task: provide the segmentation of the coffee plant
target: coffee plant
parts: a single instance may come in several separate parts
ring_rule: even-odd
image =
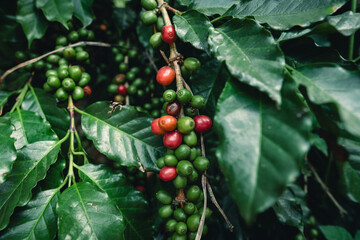
[[[0,2],[1,20],[0,37],[0,239],[293,239],[360,240],[360,107],[358,99],[360,95],[359,38],[360,20],[359,5],[356,0],[226,0],[222,1],[180,0],[18,0]]]

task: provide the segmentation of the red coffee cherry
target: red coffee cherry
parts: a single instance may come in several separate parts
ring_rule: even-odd
[[[177,131],[171,131],[173,132],[169,132],[165,133],[164,137],[163,138],[163,142],[166,147],[170,149],[174,149],[176,148],[182,143],[182,139],[183,137],[181,133]]]
[[[175,102],[168,103],[165,110],[168,115],[174,116],[178,116],[180,112],[181,108],[181,106],[179,102],[177,101],[173,101]]]
[[[151,129],[154,134],[159,135],[163,135],[167,132],[165,131],[164,130],[160,128],[159,123],[159,119],[161,118],[156,118],[158,119],[154,119],[151,124]]]
[[[167,25],[163,27],[161,31],[161,36],[163,41],[169,44],[175,42],[177,38],[176,32],[174,27],[170,25]]]
[[[85,96],[87,96],[91,95],[92,91],[91,87],[88,85],[87,85],[83,87],[83,90],[85,94]]]
[[[134,188],[140,191],[144,194],[145,192],[145,187],[140,185],[138,186],[137,186]]]
[[[174,117],[169,115],[165,115],[160,118],[158,124],[159,122],[159,127],[165,131],[167,131],[167,132],[175,130],[177,126],[177,119]]]
[[[127,91],[127,89],[125,85],[121,84],[119,84],[117,88],[117,92],[121,95],[126,95]]]
[[[160,171],[160,179],[164,181],[169,181],[173,179],[177,176],[176,168],[174,167],[164,166],[166,167],[163,167]]]
[[[156,79],[159,84],[166,86],[172,83],[175,78],[175,71],[171,67],[165,66],[161,68],[160,68],[158,72],[157,73]]]
[[[194,116],[195,126],[195,131],[202,133],[207,131],[211,128],[212,124],[212,122],[210,118],[208,116],[204,115],[199,115],[195,117]]]

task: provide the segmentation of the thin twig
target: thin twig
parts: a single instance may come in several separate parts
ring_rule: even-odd
[[[159,50],[163,58],[169,67],[170,65],[170,63],[167,57],[164,52],[165,51]]]
[[[213,193],[211,186],[209,182],[207,182],[207,187],[209,194],[210,198],[215,206],[216,206],[218,210],[221,214],[225,220],[228,225],[230,231],[233,232],[234,227],[231,223],[222,209],[218,203],[214,194]]]
[[[107,47],[117,47],[121,48],[132,49],[132,48],[121,46],[120,46],[116,44],[112,44],[100,42],[88,41],[82,41],[60,48],[44,54],[40,56],[21,63],[6,71],[0,78],[0,84],[2,83],[3,79],[5,79],[7,76],[8,75],[17,70],[23,67],[36,62],[52,54],[63,51],[66,47],[71,47],[84,46],[84,45],[88,46]]]
[[[205,223],[205,219],[207,206],[207,190],[206,186],[207,184],[206,171],[205,171],[202,176],[202,185],[204,197],[204,202],[202,215],[200,221],[200,222],[196,236],[195,240],[200,240],[202,235],[203,229]]]
[[[324,183],[319,176],[316,170],[310,162],[308,162],[308,165],[310,169],[314,175],[315,178],[320,185],[324,191],[328,196],[330,199],[338,209],[340,213],[340,214],[343,218],[346,213],[347,215],[347,212],[337,201],[331,193],[327,186]]]
[[[150,55],[149,51],[147,50],[145,50],[144,53],[147,58],[148,59],[150,64],[155,71],[156,73],[158,70],[158,69],[155,63]]]
[[[170,11],[178,15],[182,15],[182,12],[168,5],[165,5],[165,8]]]

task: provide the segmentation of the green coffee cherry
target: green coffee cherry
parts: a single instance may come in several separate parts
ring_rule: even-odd
[[[191,73],[196,70],[200,68],[200,62],[197,58],[191,57],[184,59],[184,67]]]
[[[175,155],[177,159],[182,160],[188,159],[190,155],[191,149],[188,145],[185,144],[181,144],[175,151]]]
[[[194,95],[191,99],[190,104],[192,107],[197,108],[201,108],[205,106],[206,102],[205,103],[205,98],[199,95]]]
[[[156,163],[157,167],[161,169],[165,166],[164,157],[162,157],[158,159]],[[142,109],[139,109],[137,108],[138,111],[142,111]]]
[[[177,223],[178,222],[174,219],[171,219],[167,221],[166,224],[166,228],[168,232],[173,232],[175,231],[175,227]]]
[[[173,209],[172,209],[171,205],[165,205],[161,207],[158,211],[158,215],[162,218],[166,218],[170,217],[173,213]]]
[[[195,148],[191,148],[190,155],[189,154],[189,159],[190,161],[194,161],[197,157],[198,156],[197,151],[197,149]]]
[[[58,77],[58,74],[56,70],[54,70],[50,69],[52,70],[47,70],[46,72],[46,76],[47,78],[51,76],[52,76]]]
[[[190,91],[186,89],[180,89],[177,93],[177,100],[182,103],[186,103],[188,102],[192,99],[192,95]]]
[[[186,116],[179,119],[177,125],[178,123],[178,131],[184,134],[188,134],[194,129],[195,125],[195,121],[190,117],[189,117]]]
[[[61,85],[60,79],[56,76],[49,76],[47,79],[47,83],[51,88],[55,88],[56,89],[60,87]]]
[[[189,146],[196,146],[197,144],[197,136],[195,132],[193,131],[192,131],[188,134],[183,136],[183,140],[185,143],[186,144]]]
[[[141,6],[147,10],[152,10],[156,8],[157,7],[157,3],[156,0],[141,0]]]
[[[194,169],[192,173],[188,178],[189,178],[189,181],[194,182],[198,179],[198,174],[196,170]]]
[[[70,77],[71,78],[75,81],[77,81],[75,82],[79,81],[82,75],[82,71],[80,67],[75,65],[73,67],[72,65],[69,69],[69,73]]]
[[[109,86],[108,84],[107,91],[110,93],[117,93],[117,89],[118,85],[116,84],[110,84]]]
[[[171,89],[166,90],[163,94],[163,97],[164,101],[168,102],[172,102],[176,99],[176,95],[177,96],[175,91]]]
[[[157,19],[156,26],[158,31],[161,32],[162,29],[165,25],[164,19],[162,17],[158,17]]]
[[[55,54],[51,54],[53,55],[49,55],[47,58],[47,62],[54,64],[58,63],[58,62],[60,58],[61,57]]]
[[[197,200],[200,196],[202,191],[201,190],[197,185],[193,185],[187,190],[186,195],[186,197],[188,200],[193,202]]]
[[[156,14],[152,11],[147,11],[143,13],[140,18],[141,20],[144,25],[149,25],[153,24],[157,22],[157,18]]]
[[[173,215],[175,219],[175,220],[184,222],[184,220],[185,222],[187,217],[183,209],[179,208],[178,207],[175,211],[174,209]]]
[[[193,163],[195,168],[196,169],[200,171],[204,171],[208,169],[210,164],[209,160],[207,158],[200,156],[196,158]]]
[[[200,219],[201,217],[199,215],[195,214],[193,215],[191,215],[187,220],[187,225],[189,230],[193,232],[197,231],[198,228],[200,223]]]
[[[82,88],[79,86],[75,86],[75,87],[72,93],[72,97],[75,101],[78,100],[82,99],[84,96],[84,92],[83,88]]]
[[[174,187],[178,189],[185,188],[187,184],[187,178],[179,175],[177,175],[175,179],[173,181]]]
[[[79,86],[83,87],[85,86],[90,82],[91,78],[90,74],[89,74],[85,72],[83,73],[82,74],[80,80],[78,83]]]
[[[57,37],[56,41],[56,45],[63,45],[63,46],[67,45],[68,41],[67,43],[67,38],[64,36],[60,36],[58,37]]]
[[[60,101],[64,101],[67,100],[68,96],[68,93],[62,88],[58,88],[56,92],[55,91],[55,95]]]
[[[212,213],[212,212],[213,211],[208,208],[206,208],[205,218],[207,219],[211,217]],[[203,211],[203,207],[202,206],[199,210],[199,212],[201,215]]]
[[[75,58],[77,53],[75,51],[72,47],[66,47],[63,51],[63,55],[65,59],[71,59]]]
[[[192,173],[194,168],[191,162],[190,162],[186,160],[181,160],[178,164],[176,168],[178,175],[185,177],[190,176]]]
[[[163,190],[159,190],[156,194],[156,197],[161,203],[166,204],[170,204],[172,201],[172,196],[171,198],[170,194]]]
[[[73,79],[69,78],[65,78],[62,82],[62,86],[64,90],[68,91],[72,91],[75,87],[76,85]]]
[[[195,204],[191,202],[189,202],[185,204],[184,208],[184,212],[189,215],[191,215],[195,212],[196,208]]]
[[[166,154],[164,157],[164,161],[166,166],[174,166],[174,167],[178,164],[178,160],[177,159],[174,155],[170,154]]]
[[[52,88],[46,83],[46,82],[43,84],[43,88],[45,92],[50,92],[54,89]]]
[[[79,51],[81,52],[77,52],[76,55],[76,60],[79,61],[85,61],[89,59],[89,55],[88,52],[84,51]]]
[[[162,40],[161,33],[162,32],[159,32],[155,33],[150,37],[149,42],[151,47],[153,48],[157,48],[161,46],[163,42]]]
[[[71,31],[68,35],[68,40],[69,38],[70,42],[74,42],[78,41],[79,37],[79,34],[75,31]]]
[[[175,227],[175,230],[178,235],[186,235],[187,231],[187,225],[183,222],[178,222]]]

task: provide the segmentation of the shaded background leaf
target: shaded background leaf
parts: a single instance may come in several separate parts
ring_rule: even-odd
[[[56,206],[58,199],[59,191],[55,189],[40,192],[32,198],[32,200],[25,206],[17,211],[11,218],[11,222],[9,226],[0,234],[0,239],[44,239],[50,240],[55,239],[56,234],[57,230],[57,223]]]
[[[90,25],[93,20],[94,16],[93,18],[92,6],[93,0],[73,0],[74,8],[74,16],[81,21],[84,27]]]
[[[52,21],[57,21],[61,23],[68,30],[67,21],[71,20],[73,13],[74,9],[74,5],[73,0],[36,0],[36,8],[41,9],[45,16],[47,20]]]
[[[14,162],[16,158],[17,154],[14,144],[15,140],[14,139],[9,136],[11,136],[14,129],[14,128],[11,123],[9,117],[5,116],[0,118],[0,138],[1,136],[0,147],[1,151],[0,158],[0,185],[3,183],[11,171]]]

